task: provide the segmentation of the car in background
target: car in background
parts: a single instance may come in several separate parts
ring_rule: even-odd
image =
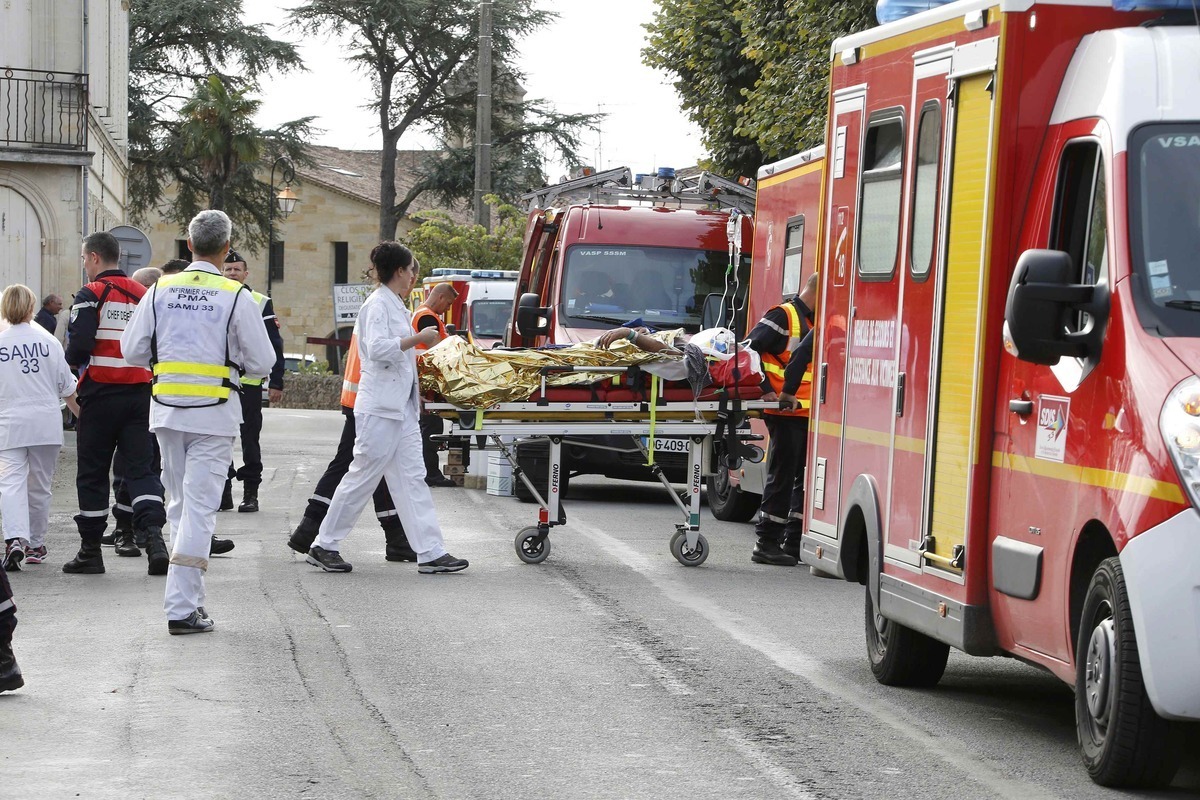
[[[284,368],[285,372],[294,373],[300,373],[302,364],[311,369],[316,365],[317,361],[315,355],[307,354],[284,353]]]
[[[465,305],[465,318],[470,341],[485,350],[502,344],[505,330],[510,321],[518,271],[476,270],[471,273]]]

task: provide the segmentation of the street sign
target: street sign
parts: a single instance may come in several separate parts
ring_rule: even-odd
[[[352,326],[356,321],[361,307],[374,287],[370,284],[333,284],[333,299],[335,326],[339,328],[343,326]]]
[[[152,250],[150,242],[146,234],[136,227],[125,225],[113,227],[109,232],[119,241],[120,247],[119,267],[127,275],[131,275],[138,269],[150,265]]]

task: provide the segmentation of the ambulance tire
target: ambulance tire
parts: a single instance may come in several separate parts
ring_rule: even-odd
[[[734,522],[747,522],[755,516],[761,504],[761,496],[743,491],[729,481],[727,470],[718,464],[719,473],[706,478],[706,499],[712,515],[718,520]]]
[[[1134,626],[1119,558],[1113,557],[1103,561],[1093,575],[1084,602],[1076,651],[1077,675],[1075,690],[1076,726],[1081,755],[1091,778],[1100,785],[1111,787],[1159,787],[1168,785],[1178,768],[1182,754],[1180,728],[1159,717],[1151,705],[1143,681]]]
[[[865,617],[867,649],[872,671],[878,682],[890,686],[930,688],[937,684],[945,671],[949,653],[948,645],[890,620],[882,620],[880,628],[876,624],[874,608],[869,586],[865,594]]]

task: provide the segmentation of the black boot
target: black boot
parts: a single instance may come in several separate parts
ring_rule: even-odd
[[[306,516],[301,519],[299,524],[288,540],[288,546],[293,550],[303,555],[307,555],[313,544],[319,532],[320,523]]]
[[[123,522],[118,519],[112,532],[104,534],[101,538],[101,544],[104,546],[114,546],[119,539],[123,531],[130,529],[129,522]]]
[[[799,562],[800,558],[801,542],[799,535],[793,536],[786,536],[781,548],[784,553],[794,558]]]
[[[760,536],[751,556],[751,562],[781,566],[795,566],[798,562],[797,558],[785,552],[776,538]]]
[[[243,499],[237,510],[242,513],[259,511],[258,494],[258,485],[244,484]]]
[[[235,548],[235,543],[230,539],[219,538],[213,534],[210,544],[210,555],[218,555],[227,553],[231,551]]]
[[[148,560],[148,575],[158,576],[167,574],[170,558],[163,537],[161,528],[156,526],[146,527],[146,549]]]
[[[62,570],[67,573],[78,574],[100,574],[105,572],[100,545],[98,541],[92,542],[83,542],[77,556],[72,560],[63,565]]]
[[[385,555],[385,560],[391,562],[417,562],[417,555],[410,545],[402,526],[398,523],[385,526],[384,529],[386,542]]]
[[[25,684],[13,652],[10,641],[0,641],[0,692],[10,691],[20,688]]]
[[[218,511],[226,511],[234,508],[234,504],[232,494],[232,482],[228,478],[225,484]]]
[[[141,551],[136,545],[133,531],[126,529],[118,529],[114,545],[116,555],[123,557],[141,557]]]

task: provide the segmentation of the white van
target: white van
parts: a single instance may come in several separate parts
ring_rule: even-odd
[[[484,349],[489,349],[501,343],[511,315],[517,275],[517,271],[489,270],[476,270],[471,273],[464,313],[464,318],[471,342]]]

